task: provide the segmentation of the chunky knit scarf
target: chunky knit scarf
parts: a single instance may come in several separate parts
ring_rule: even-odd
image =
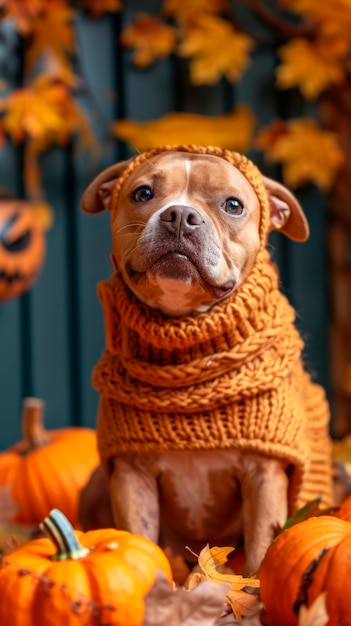
[[[93,383],[101,394],[98,418],[98,441],[102,461],[107,472],[111,471],[113,457],[124,452],[149,452],[167,450],[203,450],[232,449],[284,459],[289,463],[289,512],[321,494],[325,507],[332,504],[330,449],[328,434],[329,410],[322,388],[313,383],[303,368],[301,357],[303,343],[294,325],[294,311],[278,288],[278,273],[266,249],[269,219],[267,195],[259,171],[249,160],[239,154],[210,148],[179,146],[171,150],[214,154],[228,160],[244,174],[257,193],[261,205],[260,250],[250,276],[236,292],[206,313],[174,319],[165,318],[161,313],[140,303],[128,289],[116,271],[110,281],[99,283],[99,296],[103,305],[106,340],[106,349],[94,370]],[[160,148],[136,157],[114,188],[112,203],[112,221],[121,186],[131,171],[147,158],[169,148]]]

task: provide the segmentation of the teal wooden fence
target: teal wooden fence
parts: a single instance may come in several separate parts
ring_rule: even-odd
[[[257,48],[250,68],[239,85],[229,85],[224,81],[212,87],[194,87],[188,83],[185,63],[177,59],[167,59],[141,71],[132,66],[130,52],[119,48],[118,35],[139,10],[145,10],[145,3],[130,0],[121,14],[94,20],[80,14],[76,24],[80,52],[76,67],[86,86],[80,93],[80,101],[91,116],[103,149],[98,162],[92,163],[85,157],[76,157],[73,147],[67,150],[51,149],[41,160],[44,184],[48,200],[54,208],[55,222],[47,236],[47,255],[43,270],[32,291],[17,299],[0,302],[0,449],[4,449],[20,438],[20,421],[22,398],[29,395],[39,396],[46,401],[46,425],[50,428],[72,425],[94,426],[98,396],[91,386],[91,371],[104,346],[102,315],[96,293],[97,281],[110,275],[110,235],[108,215],[87,216],[80,211],[80,197],[91,179],[103,168],[130,153],[130,147],[113,139],[105,131],[113,120],[124,117],[140,120],[155,119],[172,110],[189,111],[212,115],[231,110],[235,104],[248,103],[261,123],[266,123],[276,115],[291,116],[299,102],[274,90],[274,69],[276,62],[274,43],[267,41]],[[328,387],[328,299],[325,240],[326,211],[318,192],[311,187],[298,194],[310,222],[311,236],[306,244],[292,243],[282,236],[272,237],[271,247],[281,269],[282,286],[298,312],[298,323],[306,342],[305,360],[319,381]],[[21,47],[15,34],[7,25],[1,27],[0,52],[0,73],[10,87],[18,86],[21,63]],[[21,149],[9,145],[0,149],[0,185],[18,195],[22,193]],[[270,175],[279,176],[279,171],[268,170],[259,153],[251,152],[250,156]],[[159,2],[147,2],[147,11],[159,10]]]

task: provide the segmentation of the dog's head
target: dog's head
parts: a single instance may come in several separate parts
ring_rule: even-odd
[[[260,249],[266,246],[268,231],[275,228],[298,242],[308,239],[308,225],[302,209],[293,195],[281,184],[261,176],[257,168],[244,156],[220,149],[189,146],[158,148],[112,166],[98,175],[85,192],[82,201],[83,210],[92,214],[108,208],[111,212],[113,259],[127,285],[141,301],[171,316],[178,316],[207,310],[238,288],[249,274]]]

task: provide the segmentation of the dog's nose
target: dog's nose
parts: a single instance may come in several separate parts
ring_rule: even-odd
[[[204,219],[198,211],[192,207],[181,205],[172,205],[163,211],[160,216],[160,220],[162,221],[168,230],[179,235],[182,232],[191,231],[198,228],[204,223]]]

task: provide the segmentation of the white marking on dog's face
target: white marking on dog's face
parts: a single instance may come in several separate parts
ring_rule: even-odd
[[[255,192],[245,177],[235,168],[219,156],[165,152],[154,157],[140,166],[128,177],[121,190],[113,230],[113,253],[124,279],[130,288],[140,300],[170,316],[179,316],[208,310],[217,302],[227,296],[241,284],[253,266],[259,247],[259,205]]]

